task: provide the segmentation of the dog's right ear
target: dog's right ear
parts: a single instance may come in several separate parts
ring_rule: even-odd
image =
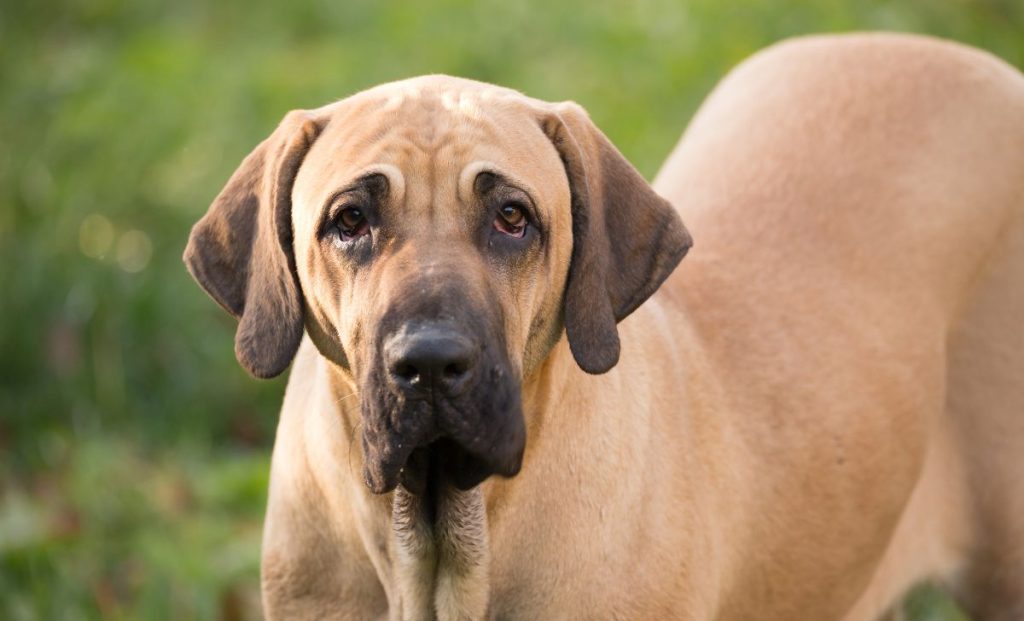
[[[214,201],[205,215],[193,228],[183,258],[191,275],[215,301],[240,320],[235,339],[236,358],[255,377],[266,378],[277,376],[289,365],[297,350],[303,333],[303,307],[292,247],[291,200],[293,181],[306,154],[326,123],[326,119],[305,111],[293,111],[287,115],[275,131],[249,154]]]

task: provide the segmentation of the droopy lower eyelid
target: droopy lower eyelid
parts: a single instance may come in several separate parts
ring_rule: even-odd
[[[496,192],[495,199],[499,213],[504,206],[512,206],[520,210],[527,221],[537,227],[540,227],[540,221],[533,202],[527,193],[517,188],[508,188],[505,192]]]
[[[492,168],[486,168],[478,172],[474,184],[474,189],[480,197],[493,206],[496,201],[499,206],[511,202],[520,204],[529,220],[540,230],[544,230],[545,224],[539,213],[533,192],[529,189],[529,185],[517,180],[513,177]]]
[[[368,218],[372,207],[368,194],[360,188],[347,188],[334,193],[326,202],[325,207],[322,211],[321,220],[317,230],[320,237],[328,234],[331,228],[337,221],[343,211],[349,208],[357,208],[362,211],[364,218]]]

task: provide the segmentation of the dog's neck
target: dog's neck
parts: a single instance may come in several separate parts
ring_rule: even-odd
[[[431,492],[430,497],[418,497],[401,488],[382,496],[372,496],[362,481],[361,419],[357,385],[349,372],[321,357],[326,368],[333,401],[339,410],[330,415],[340,417],[341,439],[348,448],[346,458],[350,489],[364,499],[360,503],[369,506],[377,527],[365,531],[384,534],[388,540],[367,542],[367,549],[385,552],[375,565],[388,596],[390,608],[402,619],[484,618],[488,609],[490,590],[489,580],[491,559],[488,523],[503,504],[501,499],[516,480],[487,481],[471,490],[461,491],[449,485]],[[543,362],[523,382],[522,397],[528,437],[539,438],[553,409],[552,405],[562,393],[574,363],[565,340],[553,347]],[[531,450],[528,442],[523,465],[528,468]]]

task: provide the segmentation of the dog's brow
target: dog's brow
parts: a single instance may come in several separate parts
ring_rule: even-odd
[[[387,192],[390,182],[385,174],[378,172],[370,172],[361,176],[355,181],[353,185],[365,190],[371,194],[375,195]],[[384,183],[383,188],[380,183],[382,179]]]
[[[525,193],[532,202],[537,203],[536,198],[537,194],[530,185],[526,183],[522,180],[499,169],[495,168],[481,170],[480,172],[486,172],[494,175],[502,183],[508,186],[511,186]]]
[[[489,174],[494,176],[498,184],[521,191],[526,194],[530,201],[536,203],[533,193],[523,184],[512,178],[496,170],[481,170],[478,176],[481,174]]]
[[[401,194],[404,187],[404,180],[401,175],[400,171],[389,165],[378,165],[363,170],[350,182],[330,194],[324,205],[326,210],[341,196],[355,192],[365,192],[372,195],[377,190],[374,186],[377,179],[383,178],[386,182],[385,190],[389,193]]]
[[[370,180],[375,174],[368,174],[361,176],[355,180],[331,193],[324,203],[324,210],[329,211],[331,206],[341,197],[348,194],[363,192],[371,194]]]
[[[522,191],[536,208],[536,214],[542,225],[547,223],[540,213],[539,203],[537,199],[538,194],[531,185],[515,175],[509,173],[495,163],[488,161],[476,161],[464,167],[460,175],[459,187],[469,191],[474,191],[476,179],[481,174],[492,174],[502,183]]]

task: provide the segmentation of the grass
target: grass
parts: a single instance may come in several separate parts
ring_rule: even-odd
[[[73,448],[57,435],[47,439],[54,466],[27,485],[6,483],[0,502],[0,609],[7,620],[96,618],[109,619],[176,619],[253,618],[257,596],[259,541],[270,458],[261,452],[215,451],[194,448],[154,455],[124,441],[93,438]]]
[[[430,3],[308,0],[287,3],[133,0],[44,0],[0,3],[0,302],[0,619],[242,619],[254,616],[259,534],[275,417],[284,383],[252,381],[234,362],[231,344],[235,324],[192,283],[179,263],[187,232],[240,160],[291,108],[315,106],[384,81],[430,72],[444,72],[504,84],[540,98],[578,100],[643,173],[651,176],[713,84],[746,55],[783,37],[818,31],[897,29],[948,36],[991,50],[1018,66],[1024,65],[1024,8],[1017,0],[779,1],[674,0],[527,2],[443,0]],[[924,589],[907,603],[910,619],[957,619],[943,595]]]

